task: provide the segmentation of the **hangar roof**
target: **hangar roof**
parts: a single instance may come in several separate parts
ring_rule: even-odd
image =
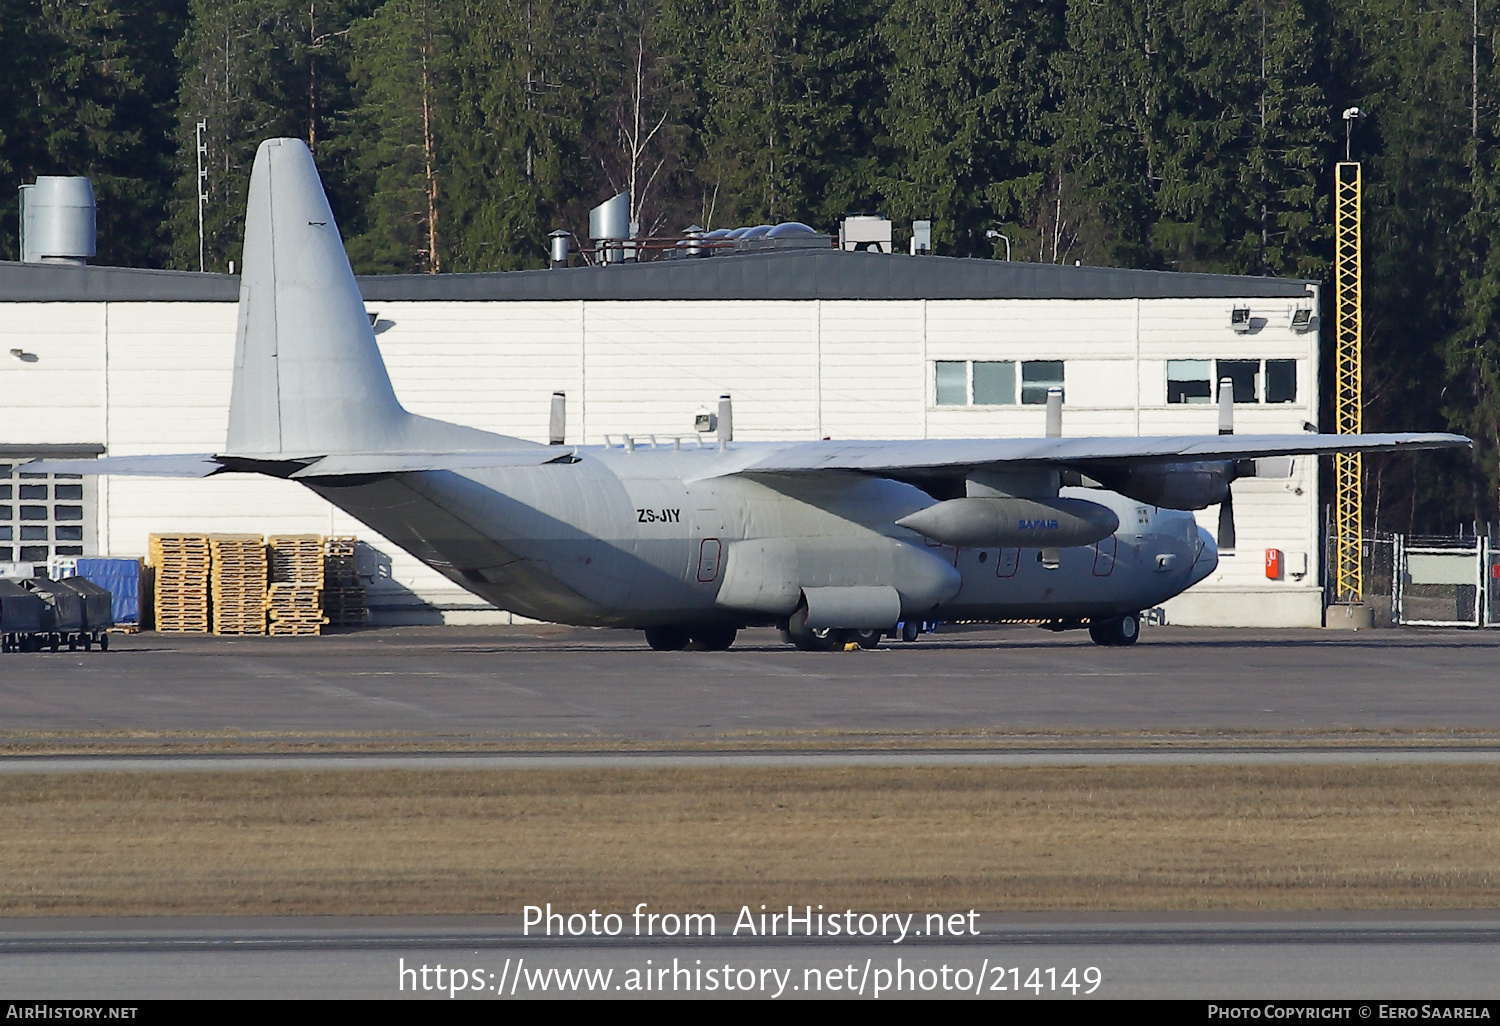
[[[364,276],[357,279],[365,299],[375,301],[645,300],[763,299],[768,300],[845,299],[970,299],[1289,298],[1305,296],[1311,281],[1294,279],[1072,266],[1028,262],[843,252],[831,249],[765,252],[592,267],[507,272]],[[0,262],[0,302],[106,301],[237,301],[237,275],[108,267]]]

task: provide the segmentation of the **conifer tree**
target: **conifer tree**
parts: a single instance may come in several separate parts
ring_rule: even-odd
[[[1016,230],[1036,203],[1049,164],[1047,129],[1047,62],[1061,42],[1063,19],[1057,6],[1023,0],[977,5],[960,0],[895,0],[882,18],[879,34],[891,56],[885,76],[888,99],[881,114],[889,151],[879,170],[880,189],[889,215],[902,224],[914,218],[931,218],[938,251],[956,255],[992,255],[996,249],[984,233],[996,225],[1005,225],[1016,252],[1035,244]]]
[[[0,198],[0,251],[19,258],[16,186],[40,175],[89,175],[97,196],[98,262],[150,266],[163,260],[163,224],[171,174],[168,136],[176,70],[172,51],[184,25],[184,10],[172,3],[144,7],[107,0],[82,5],[58,0],[6,0],[0,7],[0,42],[7,56],[0,74],[0,169],[12,184]]]

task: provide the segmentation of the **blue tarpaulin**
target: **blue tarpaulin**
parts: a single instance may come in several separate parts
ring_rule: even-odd
[[[76,567],[76,574],[109,591],[112,598],[112,612],[115,623],[120,624],[126,623],[135,624],[140,622],[140,589],[141,561],[137,559],[109,558],[79,558]]]

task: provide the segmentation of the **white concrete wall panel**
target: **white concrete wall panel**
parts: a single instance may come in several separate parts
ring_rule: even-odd
[[[234,304],[144,303],[112,303],[108,309],[108,438],[101,437],[113,455],[165,452],[217,452],[223,448],[233,371],[233,346],[237,315]]]
[[[922,437],[922,415],[927,376],[922,356],[923,301],[821,301],[819,335],[822,419],[820,435],[840,439],[893,439]]]
[[[104,341],[105,303],[4,303],[0,305],[0,438],[7,444],[98,443],[104,432]]]
[[[377,339],[401,402],[413,412],[536,441],[547,441],[551,393],[560,389],[568,394],[571,404],[568,442],[578,443],[583,375],[581,357],[583,303],[369,303],[367,309],[377,316]]]
[[[1251,301],[1253,332],[1240,336],[1229,328],[1233,299],[1203,300],[995,300],[373,303],[379,342],[400,400],[415,412],[524,438],[544,440],[552,391],[568,393],[568,441],[598,444],[606,434],[689,434],[694,411],[732,393],[738,439],[958,437],[1040,436],[1045,410],[1037,405],[936,407],[931,369],[935,360],[1065,360],[1067,382],[1064,435],[1213,433],[1218,426],[1215,406],[1166,404],[1167,359],[1299,359],[1298,402],[1236,407],[1238,432],[1296,432],[1317,413],[1317,335],[1290,330],[1292,303]],[[216,451],[222,444],[231,384],[235,306],[221,303],[62,303],[0,305],[0,443],[105,443],[111,453]],[[299,486],[265,479],[226,476],[202,481],[114,478],[100,482],[98,537],[111,554],[144,554],[149,533],[172,531],[356,534],[378,550],[379,580],[371,596],[386,620],[485,617],[483,604]],[[1301,460],[1291,481],[1247,480],[1236,485],[1239,545],[1213,578],[1169,606],[1172,622],[1302,622],[1317,614],[1318,514],[1314,460]],[[1262,561],[1267,547],[1309,554],[1306,580],[1266,581]],[[1199,524],[1215,531],[1217,507],[1198,513]],[[35,363],[8,357],[11,347],[37,355]]]
[[[1134,356],[1134,300],[1011,300],[956,300],[928,301],[927,318],[928,359],[1085,359]]]
[[[589,444],[602,442],[605,434],[691,434],[694,414],[701,406],[715,408],[721,393],[733,395],[736,439],[816,438],[818,385],[816,372],[817,304],[812,302],[590,302],[586,309],[585,395]]]

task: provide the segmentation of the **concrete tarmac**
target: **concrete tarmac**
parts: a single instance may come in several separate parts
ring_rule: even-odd
[[[519,917],[257,918],[212,917],[145,920],[0,920],[0,990],[16,999],[289,998],[400,998],[677,997],[890,999],[911,996],[1013,1000],[1162,997],[1231,1000],[1345,999],[1378,1006],[1379,1002],[1500,998],[1500,913],[1465,913],[1258,915],[1246,914],[981,915],[974,936],[860,938],[728,936],[738,914],[719,914],[713,940],[634,937],[629,910],[623,910],[621,937],[521,937]]]
[[[781,645],[772,630],[747,631],[729,652],[649,652],[638,632],[538,627],[380,629],[314,638],[243,638],[145,634],[115,637],[110,651],[0,655],[0,733],[96,731],[306,733],[404,732],[444,737],[468,735],[682,739],[787,731],[896,733],[962,729],[1005,731],[1373,731],[1435,728],[1500,729],[1500,632],[1401,629],[1353,633],[1300,630],[1150,628],[1134,648],[1094,647],[1083,632],[1055,634],[1024,627],[958,629],[870,651],[805,654]]]

